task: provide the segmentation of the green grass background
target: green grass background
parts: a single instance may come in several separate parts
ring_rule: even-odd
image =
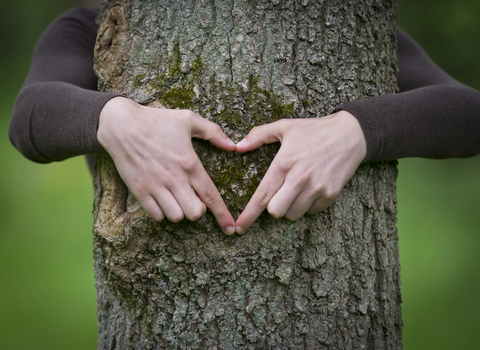
[[[93,191],[90,177],[82,157],[47,165],[35,164],[23,158],[10,144],[6,135],[13,102],[27,72],[32,48],[40,33],[58,14],[81,2],[54,0],[5,2],[0,5],[0,164],[0,349],[95,349],[96,343],[95,294],[91,250],[92,240],[91,236]],[[480,157],[439,161],[416,159],[400,160],[398,186],[398,223],[402,269],[404,349],[474,349],[480,342],[480,253]],[[417,40],[440,66],[457,79],[480,90],[480,2],[476,0],[399,0],[398,24]]]

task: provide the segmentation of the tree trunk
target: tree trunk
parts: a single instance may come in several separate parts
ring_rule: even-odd
[[[402,324],[395,188],[396,168],[393,162],[362,165],[331,207],[316,215],[308,215],[294,222],[272,218],[265,212],[245,235],[225,236],[209,212],[196,222],[153,222],[125,188],[109,157],[98,157],[95,190],[94,253],[99,325],[98,349],[401,349]],[[239,141],[253,126],[288,117],[322,117],[344,102],[396,91],[395,0],[325,1],[237,0],[121,0],[107,2],[102,10],[96,48],[96,69],[101,90],[124,94],[140,103],[158,107],[190,109],[219,124],[232,140]],[[201,141],[193,141],[196,150],[234,216],[242,210],[264,174],[278,147],[274,145],[243,155],[222,152]]]

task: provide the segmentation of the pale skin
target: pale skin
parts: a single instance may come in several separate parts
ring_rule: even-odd
[[[323,118],[313,119],[286,119],[254,128],[236,145],[225,135],[219,126],[190,111],[147,108],[123,97],[117,97],[107,102],[100,115],[97,137],[99,142],[112,157],[123,180],[133,194],[152,218],[158,221],[166,218],[176,223],[185,217],[190,220],[196,220],[204,214],[207,207],[211,210],[223,232],[229,234],[246,232],[265,209],[275,218],[284,216],[290,220],[295,220],[307,213],[317,213],[330,206],[366,156],[366,145],[364,135],[356,118],[348,112],[343,110]],[[215,146],[226,151],[249,152],[267,143],[280,142],[281,147],[256,191],[244,210],[235,222],[225,205],[218,191],[206,172],[194,150],[191,141],[192,137],[208,140]]]
[[[236,145],[236,151],[241,153],[253,150],[265,144],[280,142],[281,147],[271,164],[260,184],[244,210],[236,221],[236,232],[241,234],[248,230],[265,208],[275,218],[285,217],[290,220],[297,220],[306,213],[315,214],[330,206],[366,156],[366,142],[358,120],[349,112],[342,110],[336,113],[322,118],[296,119],[285,119],[272,123],[253,128],[245,138]]]
[[[207,120],[188,110],[173,110],[144,107],[126,98],[116,97],[106,103],[100,114],[97,138],[102,147],[110,154],[124,182],[149,215],[158,222],[166,218],[176,223],[185,217],[190,220],[197,220],[205,213],[208,206],[222,230],[227,234],[235,234],[235,222],[214,184],[208,175],[195,152],[191,142],[192,137],[209,140],[213,145],[226,151],[235,151],[235,143],[226,136],[218,125]]]

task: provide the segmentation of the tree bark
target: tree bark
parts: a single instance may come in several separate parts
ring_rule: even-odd
[[[362,165],[331,207],[316,215],[308,215],[294,222],[272,218],[265,212],[245,235],[223,235],[210,212],[195,222],[156,222],[150,219],[125,187],[108,155],[97,159],[95,190],[94,259],[98,306],[100,349],[401,349],[400,267],[396,226],[395,162],[385,162]],[[238,141],[254,126],[289,117],[300,118],[325,116],[342,102],[396,92],[396,72],[395,1],[223,0],[170,1],[152,0],[107,1],[101,12],[94,63],[101,90],[123,94],[142,104],[158,107],[190,109],[219,124],[232,140]],[[275,144],[244,155],[228,153],[215,149],[206,142],[194,141],[195,149],[235,217],[242,210],[267,169],[279,146]]]

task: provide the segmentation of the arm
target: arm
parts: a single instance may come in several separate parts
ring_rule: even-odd
[[[48,27],[39,40],[34,51],[29,73],[15,102],[9,129],[9,136],[12,143],[24,156],[31,160],[43,163],[62,160],[71,157],[84,154],[93,154],[105,152],[96,139],[98,118],[105,103],[117,95],[95,92],[97,81],[93,69],[93,52],[97,28],[95,21],[97,10],[77,8],[66,12]]]
[[[237,146],[237,152],[251,151],[265,143],[281,142],[282,146],[252,198],[243,212],[237,220],[237,233],[242,233],[249,228],[265,208],[275,217],[285,216],[293,221],[306,213],[316,213],[331,205],[361,162],[368,162],[418,156],[432,158],[466,157],[480,154],[480,93],[455,81],[432,62],[421,48],[402,31],[398,31],[399,74],[398,80],[401,93],[394,95],[384,95],[364,100],[348,102],[335,109],[335,113],[330,116],[309,121],[298,119],[287,120],[254,128]]]
[[[216,188],[197,157],[191,143],[192,136],[209,140],[215,145],[231,152],[236,148],[217,125],[189,111],[146,108],[122,96],[95,91],[97,80],[93,71],[93,53],[97,29],[95,18],[98,11],[78,8],[69,11],[57,19],[44,33],[36,46],[28,76],[16,101],[9,131],[10,140],[24,156],[34,161],[43,163],[84,154],[93,154],[107,151],[113,159],[123,180],[151,217],[159,221],[166,217],[175,222],[185,217],[194,221],[205,213],[207,206],[212,212],[226,234],[234,234],[234,221]]]
[[[360,123],[367,143],[367,154],[364,162],[399,159],[405,157],[445,158],[474,156],[480,153],[480,143],[478,137],[480,130],[480,93],[458,82],[441,70],[412,39],[401,30],[397,30],[399,75],[398,80],[401,93],[394,95],[384,95],[364,100],[347,102],[335,110],[347,110],[356,117]]]

